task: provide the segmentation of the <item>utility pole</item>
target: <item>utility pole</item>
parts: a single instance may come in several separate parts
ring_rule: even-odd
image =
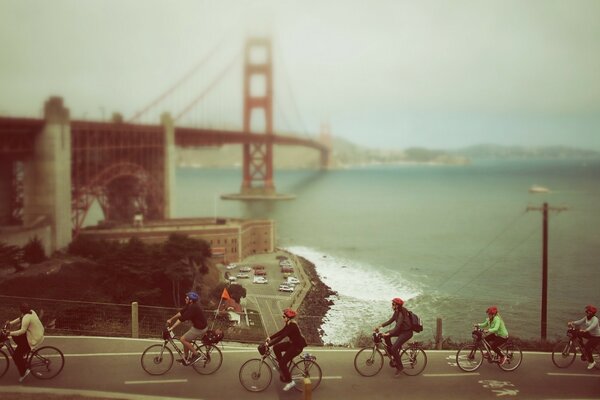
[[[542,254],[542,287],[541,310],[541,338],[543,342],[547,339],[547,292],[548,270],[548,212],[549,210],[558,212],[567,210],[567,207],[549,207],[547,202],[545,202],[542,207],[536,207],[528,206],[526,211],[542,211],[543,217],[543,231]]]

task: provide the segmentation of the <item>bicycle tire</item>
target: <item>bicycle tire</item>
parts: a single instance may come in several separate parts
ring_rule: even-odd
[[[63,353],[58,348],[51,346],[44,346],[37,349],[32,352],[28,359],[28,365],[32,375],[39,379],[50,379],[55,377],[63,370],[65,361]]]
[[[271,366],[261,359],[250,359],[241,365],[239,372],[239,379],[242,386],[247,390],[251,392],[260,392],[266,389],[271,384],[272,378]]]
[[[10,364],[10,361],[8,356],[4,351],[0,350],[0,379],[7,372]]]
[[[290,372],[292,379],[296,384],[294,387],[297,391],[304,392],[304,378],[309,378],[310,379],[312,391],[316,390],[319,386],[321,382],[322,378],[322,371],[319,365],[315,361],[311,360],[300,360],[295,362],[291,368]]]
[[[357,372],[361,375],[367,377],[371,377],[377,375],[382,369],[384,360],[380,350],[375,347],[367,347],[358,351],[354,359],[354,366]]]
[[[171,369],[173,364],[174,358],[172,350],[164,344],[156,344],[148,347],[143,353],[141,357],[141,365],[144,371],[149,374],[154,376],[163,375]]]
[[[482,365],[484,357],[483,358],[483,353],[480,347],[473,344],[466,344],[461,347],[457,352],[456,357],[456,362],[458,367],[462,370],[466,372],[472,372],[478,369]]]
[[[595,362],[595,369],[600,370],[600,345],[596,345],[592,350],[592,357]]]
[[[195,371],[203,375],[209,375],[214,373],[221,367],[223,359],[223,355],[219,348],[213,345],[205,345],[195,346],[199,352],[203,357],[192,365]]]
[[[552,356],[552,361],[555,366],[559,368],[566,368],[573,364],[576,357],[576,352],[574,349],[574,344],[570,341],[563,341],[555,345],[553,349]]]
[[[508,343],[502,350],[503,354],[507,357],[504,364],[498,364],[499,368],[507,372],[513,371],[517,369],[521,364],[523,359],[523,355],[521,350],[519,346],[513,343]]]
[[[407,348],[402,351],[400,355],[400,360],[402,364],[403,368],[402,372],[407,375],[412,376],[418,375],[423,372],[427,364],[427,356],[424,350],[420,348],[413,349]]]

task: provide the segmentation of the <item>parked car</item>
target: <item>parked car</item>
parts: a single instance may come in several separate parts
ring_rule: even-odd
[[[265,270],[259,269],[260,270],[255,270],[254,273],[255,276],[266,276],[267,274]]]
[[[289,276],[287,279],[287,283],[290,284],[298,284],[300,282],[297,278],[293,276]]]
[[[265,268],[264,266],[260,265],[255,265],[252,267],[255,271],[258,270],[264,270]]]
[[[253,279],[253,283],[258,284],[267,284],[268,282],[269,281],[265,278],[261,276],[255,276]]]
[[[238,278],[249,278],[249,274],[247,273],[239,272],[241,273],[237,273],[236,276]]]
[[[279,291],[286,292],[294,292],[294,287],[289,286],[285,284],[281,284],[280,286],[279,284]]]
[[[232,263],[231,263],[227,265],[226,268],[228,270],[234,269],[238,266],[236,264]]]
[[[293,267],[289,266],[283,266],[285,267],[281,267],[281,272],[284,273],[293,273],[294,271]]]
[[[241,267],[240,268],[240,272],[249,272],[253,270],[248,266],[243,266]]]
[[[227,278],[231,283],[237,281],[237,278],[234,276],[232,275]]]

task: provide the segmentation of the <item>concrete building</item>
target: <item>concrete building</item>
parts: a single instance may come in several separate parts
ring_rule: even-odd
[[[85,228],[79,233],[83,237],[99,240],[111,240],[126,241],[134,236],[147,243],[165,242],[172,233],[184,234],[192,238],[205,240],[211,245],[214,261],[224,263],[238,262],[250,255],[273,252],[275,248],[275,228],[273,220],[254,220],[211,218],[184,218],[159,221],[147,221],[142,225],[118,226],[105,229],[94,227]]]

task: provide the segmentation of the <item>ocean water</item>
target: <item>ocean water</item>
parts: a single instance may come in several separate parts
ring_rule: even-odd
[[[425,321],[425,330],[418,336],[420,340],[433,339],[437,317],[443,320],[443,335],[459,341],[469,337],[471,323],[484,321],[487,306],[497,305],[512,335],[524,338],[540,338],[542,256],[542,211],[526,211],[528,206],[539,207],[546,201],[552,207],[568,207],[563,211],[549,213],[548,338],[564,335],[566,321],[582,316],[585,304],[600,305],[600,160],[523,161],[477,161],[467,166],[408,165],[368,167],[324,172],[310,171],[276,171],[275,181],[278,192],[298,195],[293,201],[247,203],[221,200],[219,194],[238,192],[241,182],[241,170],[178,169],[176,179],[175,216],[267,217],[276,220],[278,244],[314,263],[322,280],[338,293],[323,325],[325,343],[346,343],[360,331],[366,331],[390,317],[390,298],[401,297]],[[528,189],[534,184],[549,187],[550,193],[532,194]]]

